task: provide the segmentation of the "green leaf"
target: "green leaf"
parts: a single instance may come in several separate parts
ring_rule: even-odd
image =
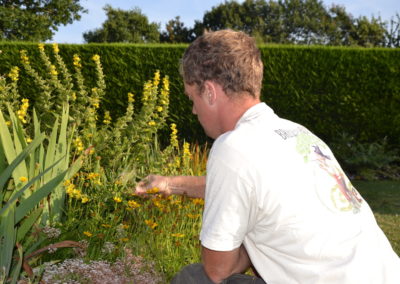
[[[0,211],[0,215],[1,214],[10,207],[13,206],[20,196],[38,180],[45,174],[50,171],[51,171],[53,167],[57,165],[63,158],[62,158],[57,161],[51,166],[44,171],[44,172],[33,178],[27,183],[19,190],[14,193],[12,197]],[[22,200],[21,199],[19,207],[20,206],[28,201]],[[31,204],[34,205],[38,205],[38,201],[36,204]],[[35,193],[39,190],[36,190],[35,192]]]
[[[64,179],[68,171],[66,170],[45,184],[34,192],[22,203],[17,207],[15,218],[15,222],[17,223],[31,210],[45,197],[53,191]]]
[[[36,138],[16,157],[6,169],[1,172],[0,177],[0,189],[2,190],[5,184],[9,178],[12,174],[12,173],[18,166],[28,155],[31,151],[35,149],[38,145],[40,145],[45,137],[44,133],[42,135]],[[0,122],[0,128],[1,126],[1,120]]]
[[[22,247],[21,245],[17,243],[18,256],[18,262],[15,267],[14,265],[11,282],[12,284],[17,283],[20,273],[22,265],[23,259],[23,252]]]
[[[17,236],[16,240],[17,242],[21,242],[24,238],[26,234],[30,231],[33,225],[40,216],[42,212],[43,209],[42,208],[38,208],[35,210],[22,222],[17,231]]]
[[[8,275],[12,262],[12,257],[15,244],[16,231],[14,230],[15,207],[11,207],[3,213],[0,217],[0,253],[1,251],[0,258],[0,267],[5,269],[5,275]]]

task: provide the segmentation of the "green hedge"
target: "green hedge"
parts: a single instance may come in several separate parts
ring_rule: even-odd
[[[346,133],[363,142],[371,142],[380,141],[386,136],[391,144],[396,146],[400,145],[400,49],[381,49],[287,46],[260,46],[265,66],[262,97],[279,115],[304,125],[329,143],[336,141],[341,134]],[[153,76],[154,71],[159,69],[162,75],[169,75],[171,83],[171,95],[170,122],[177,123],[182,137],[190,141],[196,140],[205,141],[205,136],[195,117],[191,113],[191,107],[183,92],[183,83],[178,71],[179,61],[187,45],[85,44],[87,45],[60,45],[60,53],[68,64],[72,67],[72,57],[76,52],[82,59],[83,70],[88,86],[94,85],[94,65],[90,59],[94,53],[100,55],[106,77],[107,95],[103,103],[103,108],[110,110],[114,116],[119,115],[125,110],[127,92],[132,92],[139,97],[144,82]],[[39,66],[37,44],[29,43],[0,43],[0,74],[6,74],[12,66],[19,65],[19,50],[23,49],[27,50],[32,66]],[[20,88],[25,97],[31,98],[35,90],[34,82],[22,78]],[[45,47],[51,52],[51,45]],[[21,77],[26,77],[22,72]]]

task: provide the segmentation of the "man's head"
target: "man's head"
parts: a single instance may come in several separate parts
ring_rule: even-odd
[[[260,95],[263,73],[263,66],[260,53],[255,43],[254,39],[242,32],[238,32],[231,30],[222,30],[214,32],[208,32],[195,40],[186,51],[182,59],[181,67],[181,71],[185,84],[192,85],[196,85],[202,94],[205,80],[212,81],[217,83],[221,86],[228,97],[243,96],[251,96],[258,99]]]

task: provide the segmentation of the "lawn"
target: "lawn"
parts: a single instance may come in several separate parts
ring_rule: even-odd
[[[378,223],[390,241],[397,254],[400,255],[400,181],[353,181],[353,184],[364,198],[368,202],[374,213]]]

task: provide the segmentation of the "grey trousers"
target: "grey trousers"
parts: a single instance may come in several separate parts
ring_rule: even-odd
[[[197,263],[186,266],[179,272],[175,275],[170,284],[215,284],[208,277],[206,274],[202,264]],[[220,283],[225,284],[267,284],[262,279],[257,277],[248,275],[240,274],[234,274]]]

